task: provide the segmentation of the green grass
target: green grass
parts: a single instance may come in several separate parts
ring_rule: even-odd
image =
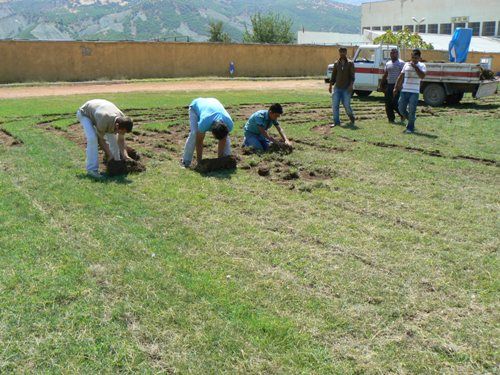
[[[286,133],[296,141],[304,140],[291,155],[244,156],[244,164],[277,166],[289,161],[296,169],[329,171],[331,177],[315,181],[282,181],[258,176],[254,169],[205,176],[179,168],[177,154],[158,154],[149,159],[146,173],[99,183],[84,178],[84,149],[66,138],[35,124],[47,122],[70,133],[76,109],[91,96],[74,96],[0,101],[0,127],[24,142],[19,146],[0,146],[0,372],[97,373],[133,372],[188,373],[495,373],[498,369],[499,132],[499,98],[435,110],[435,116],[419,113],[416,136],[402,135],[402,126],[386,124],[380,97],[353,101],[359,120],[356,128],[337,128],[325,135],[311,128],[329,123],[329,97],[320,92],[247,92],[151,93],[106,95],[127,113],[152,113],[138,128],[160,131],[176,125],[188,126],[184,107],[197,95],[218,97],[237,119],[233,144],[241,143],[244,106],[280,101],[290,113],[281,120]],[[459,155],[496,161],[496,165],[463,159]],[[180,119],[154,120],[154,116],[178,114]],[[439,150],[440,158],[424,153]]]

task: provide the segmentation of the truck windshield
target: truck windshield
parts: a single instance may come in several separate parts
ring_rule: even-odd
[[[359,63],[374,63],[375,59],[375,49],[371,49],[367,48],[365,49],[360,49],[356,57],[354,62]]]

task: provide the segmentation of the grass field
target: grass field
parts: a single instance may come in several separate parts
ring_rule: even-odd
[[[436,109],[419,108],[416,135],[403,135],[403,126],[387,124],[380,96],[352,102],[359,119],[357,126],[330,129],[329,97],[324,93],[289,91],[285,92],[147,93],[106,95],[135,120],[138,126],[128,141],[144,154],[148,172],[98,183],[84,177],[84,139],[75,119],[76,108],[91,97],[78,96],[0,101],[0,359],[0,373],[15,372],[113,373],[118,372],[205,373],[425,373],[497,373],[499,360],[499,225],[500,99],[466,100],[460,106]],[[195,96],[216,96],[226,105],[236,122],[233,144],[239,154],[244,120],[252,111],[279,100],[285,107],[282,126],[297,146],[292,155],[241,155],[240,168],[233,172],[204,175],[179,168],[178,161],[188,127],[186,107]],[[215,155],[215,143],[208,138],[207,155]],[[259,177],[258,168],[269,167],[270,176]]]

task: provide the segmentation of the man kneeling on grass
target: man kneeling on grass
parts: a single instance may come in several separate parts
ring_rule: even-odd
[[[244,127],[244,136],[245,136],[243,144],[246,147],[250,147],[257,151],[267,151],[271,143],[278,143],[267,131],[274,125],[279,133],[283,142],[290,146],[291,144],[280,126],[278,119],[283,114],[283,110],[280,104],[277,103],[270,106],[269,110],[260,110],[252,114]]]
[[[83,127],[87,142],[86,153],[86,167],[88,176],[98,179],[103,177],[98,170],[99,165],[98,146],[105,152],[107,160],[132,160],[127,153],[125,141],[125,134],[132,131],[133,123],[131,119],[127,117],[112,103],[106,100],[100,99],[94,99],[87,102],[81,106],[77,112],[77,118]]]
[[[233,121],[228,113],[220,102],[214,98],[197,98],[191,102],[189,108],[190,132],[185,145],[183,157],[181,162],[184,167],[190,167],[195,149],[197,154],[197,162],[201,164],[205,134],[209,130],[218,141],[218,158],[231,155],[231,150],[229,134],[232,130],[234,125]]]

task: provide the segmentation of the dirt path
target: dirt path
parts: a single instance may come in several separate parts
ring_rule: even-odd
[[[98,93],[139,92],[163,92],[186,91],[233,90],[327,90],[321,79],[283,80],[281,79],[268,81],[258,80],[254,81],[238,80],[213,80],[201,79],[199,80],[191,80],[181,81],[177,80],[158,82],[107,82],[99,83],[95,82],[85,83],[71,83],[51,84],[44,86],[22,86],[18,87],[6,86],[0,86],[0,99],[8,99],[32,97],[55,96]]]

